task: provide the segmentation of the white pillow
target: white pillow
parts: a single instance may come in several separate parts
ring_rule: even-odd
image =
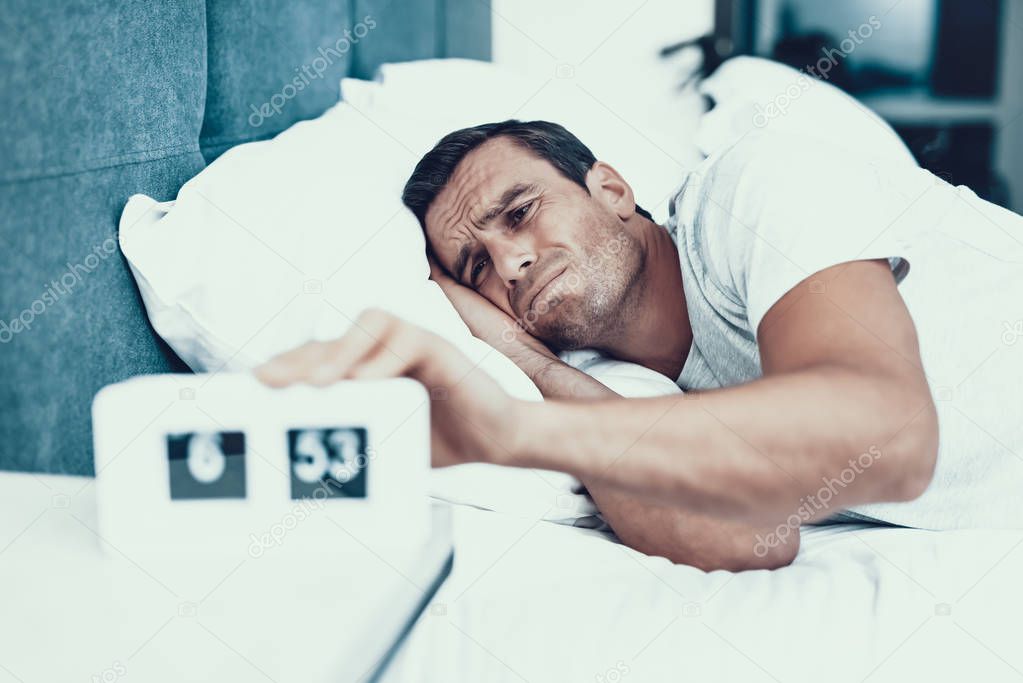
[[[592,150],[596,157],[613,165],[631,185],[639,205],[651,212],[658,222],[667,218],[667,202],[686,170],[702,159],[692,139],[697,122],[662,118],[661,130],[641,129],[614,112],[572,78],[539,79],[492,63],[460,59],[418,61],[380,66],[377,83],[344,78],[341,84],[343,100],[385,128],[397,141],[420,154],[426,152],[445,134],[463,127],[508,119],[553,121],[564,126]]]
[[[316,121],[300,123],[273,140],[235,147],[182,187],[176,201],[160,204],[140,195],[131,198],[121,218],[120,244],[137,278],[151,320],[162,337],[195,371],[242,370],[309,339],[338,337],[366,307],[382,307],[450,339],[513,394],[525,398],[540,398],[535,386],[509,360],[472,336],[435,283],[429,280],[422,232],[415,218],[400,203],[400,191],[408,160],[380,131],[355,112],[340,104]]]
[[[702,153],[708,156],[728,146],[749,132],[759,129],[799,134],[809,140],[820,139],[879,158],[915,163],[911,153],[892,128],[874,112],[831,84],[798,71],[788,66],[762,58],[742,56],[728,60],[698,86],[698,90],[715,101],[715,107],[701,118],[695,141]]]

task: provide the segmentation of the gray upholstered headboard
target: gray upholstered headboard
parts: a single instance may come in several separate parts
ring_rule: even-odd
[[[379,63],[444,56],[490,59],[490,18],[488,5],[478,0],[169,0],[153,3],[137,0],[9,0],[0,19],[0,89],[5,107],[0,135],[0,244],[4,253],[0,273],[0,469],[77,473],[92,473],[90,402],[100,386],[139,374],[187,370],[152,331],[127,266],[116,247],[117,220],[129,195],[142,192],[163,201],[174,197],[179,187],[232,145],[271,137],[299,120],[313,118],[336,102],[341,76],[371,77]]]

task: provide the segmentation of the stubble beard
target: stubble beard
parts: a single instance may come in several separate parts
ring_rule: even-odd
[[[564,294],[550,298],[545,311],[536,311],[531,333],[556,351],[610,347],[628,326],[637,301],[641,298],[642,281],[645,259],[637,241],[627,234],[620,222],[611,239],[619,241],[618,254],[595,258],[592,254],[587,257],[587,263],[570,265],[563,279],[566,283]]]

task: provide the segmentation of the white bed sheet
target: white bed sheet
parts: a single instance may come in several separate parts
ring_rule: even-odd
[[[946,680],[1007,681],[1023,678],[1023,657],[1018,626],[1023,605],[1023,531],[928,531],[846,525],[804,528],[801,552],[792,566],[774,572],[705,572],[634,552],[597,532],[458,506],[455,512],[455,568],[383,679],[390,682],[447,681],[713,681],[941,681]]]

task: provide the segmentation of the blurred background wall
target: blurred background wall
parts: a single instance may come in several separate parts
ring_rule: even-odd
[[[839,48],[847,34],[874,18],[879,27],[842,58],[826,79],[862,101],[891,123],[923,166],[957,184],[967,184],[983,197],[1018,211],[1023,210],[1023,0],[621,0],[591,0],[584,3],[565,0],[493,0],[493,59],[536,75],[538,84],[554,87],[571,82],[583,89],[595,102],[646,134],[650,143],[677,157],[688,147],[680,137],[673,137],[671,122],[680,121],[676,136],[690,135],[697,100],[683,96],[680,85],[705,63],[741,53],[773,58],[803,71],[827,50]],[[661,49],[706,36],[702,49],[682,49],[662,57]]]

